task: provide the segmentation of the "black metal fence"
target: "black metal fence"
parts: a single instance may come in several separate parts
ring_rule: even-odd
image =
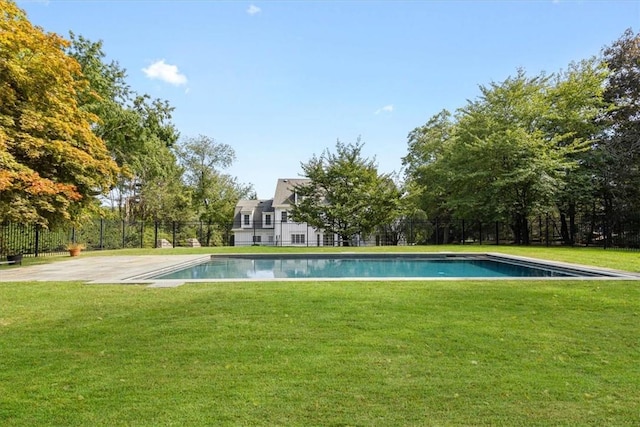
[[[507,245],[518,244],[527,245],[599,247],[605,249],[640,249],[640,219],[621,221],[609,221],[606,217],[590,218],[577,221],[563,221],[559,218],[548,216],[540,216],[529,220],[525,234],[517,236],[511,226],[502,222],[487,222],[462,220],[409,222],[406,227],[406,237],[408,244],[478,244]]]
[[[232,233],[226,229],[220,229],[212,225],[201,222],[160,222],[105,220],[94,220],[78,226],[61,229],[44,229],[38,226],[12,223],[0,224],[0,257],[16,254],[36,256],[52,255],[66,252],[68,244],[75,242],[82,243],[87,250],[103,250],[107,249],[204,246],[220,246],[232,244]]]
[[[0,225],[0,256],[19,254],[30,256],[42,256],[64,253],[69,242],[78,242],[84,244],[87,250],[134,248],[253,245],[310,247],[315,246],[362,246],[468,244],[497,245],[527,244],[548,246],[563,245],[640,250],[640,220],[610,221],[606,217],[590,218],[579,221],[564,221],[554,216],[541,216],[529,220],[526,236],[519,235],[519,240],[509,225],[504,223],[461,220],[420,220],[406,219],[387,226],[382,226],[369,236],[361,236],[348,242],[340,241],[340,236],[319,232],[310,227],[290,222],[275,222],[268,224],[254,224],[250,227],[243,228],[238,224],[230,224],[224,228],[201,222],[157,222],[106,220],[95,220],[79,226],[53,230],[46,230],[36,226],[10,223]]]
[[[45,230],[38,226],[34,226],[10,223],[8,224],[0,224],[0,256],[23,255],[43,256],[61,253],[65,250],[69,237],[66,230]]]
[[[579,220],[564,220],[550,215],[532,218],[528,220],[525,232],[516,233],[510,225],[503,222],[486,222],[474,220],[444,220],[438,219],[428,220],[404,219],[388,225],[381,226],[369,236],[359,236],[347,242],[341,241],[339,235],[332,235],[290,222],[271,222],[267,225],[258,222],[247,225],[234,224],[234,229],[241,231],[236,233],[234,244],[238,246],[254,245],[271,246],[375,246],[465,244],[502,245],[534,245],[553,246],[557,245],[628,249],[640,249],[640,220],[610,221],[605,217],[587,218]]]

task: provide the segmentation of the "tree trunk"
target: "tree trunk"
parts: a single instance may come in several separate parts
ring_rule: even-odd
[[[595,201],[592,205],[591,210],[589,229],[588,233],[585,237],[585,245],[588,246],[592,244],[593,242],[594,233],[596,232],[596,206]]]
[[[521,232],[520,217],[518,214],[514,214],[513,221],[511,227],[514,234],[514,243],[519,244],[521,243]]]
[[[515,214],[513,223],[511,227],[514,233],[514,241],[516,244],[520,244],[529,245],[529,237],[528,222],[527,217],[521,214]]]
[[[570,242],[572,247],[575,243],[575,237],[577,233],[576,226],[576,213],[575,204],[570,205],[569,214],[569,222]]]
[[[210,245],[212,232],[211,229],[211,222],[209,219],[207,222],[206,235],[205,244],[208,248]]]

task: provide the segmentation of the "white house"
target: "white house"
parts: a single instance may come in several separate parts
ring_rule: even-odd
[[[260,245],[289,246],[333,246],[336,240],[333,234],[326,234],[304,223],[296,223],[291,221],[290,216],[291,207],[297,202],[297,196],[294,187],[311,181],[307,179],[293,178],[295,179],[278,179],[273,199],[263,200],[241,200],[237,203],[234,215],[234,224],[233,229],[235,246]]]

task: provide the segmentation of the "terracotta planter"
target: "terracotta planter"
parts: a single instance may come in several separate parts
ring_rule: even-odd
[[[79,248],[71,248],[73,249],[69,249],[69,253],[71,257],[74,257],[79,255],[81,251],[81,249]]]

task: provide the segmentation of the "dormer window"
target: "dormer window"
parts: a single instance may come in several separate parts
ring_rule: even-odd
[[[244,228],[249,228],[253,227],[253,212],[246,210],[248,211],[245,211],[241,212],[241,227]]]

